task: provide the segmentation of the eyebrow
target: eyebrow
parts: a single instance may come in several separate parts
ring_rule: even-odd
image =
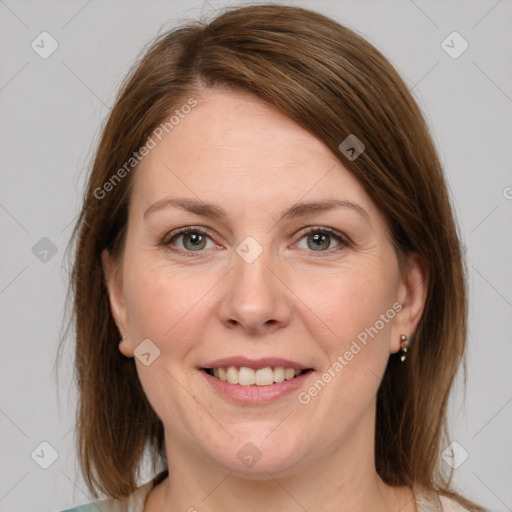
[[[177,208],[202,216],[216,218],[224,221],[228,216],[225,210],[218,206],[199,200],[187,198],[164,198],[151,205],[144,213],[143,216],[145,218],[152,213],[166,208],[173,207]],[[338,208],[348,208],[356,212],[370,222],[369,214],[359,205],[348,200],[334,199],[312,202],[299,202],[284,210],[281,214],[281,220],[303,217],[309,215],[323,212]]]

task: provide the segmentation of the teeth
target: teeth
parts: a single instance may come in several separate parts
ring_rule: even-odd
[[[285,371],[283,367],[276,367],[275,366],[273,374],[274,372],[273,379],[274,377],[274,382],[279,383],[284,381],[285,380],[284,373],[285,375]]]
[[[291,368],[286,368],[284,371],[284,378],[287,380],[292,380],[295,375],[295,370]]]
[[[273,375],[273,370],[269,366],[265,368],[257,369],[255,373],[255,384],[261,386],[274,384]]]
[[[237,384],[245,386],[255,385],[262,386],[272,385],[274,383],[279,383],[285,380],[290,380],[299,375],[304,371],[291,368],[277,367],[272,368],[268,367],[258,369],[254,369],[246,367],[242,367],[238,368],[234,366],[228,367],[221,367],[213,369],[213,375],[221,380],[226,381],[232,384]]]
[[[232,384],[239,384],[239,373],[235,366],[229,366],[226,371],[227,377],[227,381]]]
[[[245,386],[251,385],[255,383],[255,373],[253,369],[245,367],[241,367],[239,371],[239,384]]]

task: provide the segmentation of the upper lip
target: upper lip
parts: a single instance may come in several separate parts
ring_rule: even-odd
[[[234,357],[228,357],[219,359],[206,363],[202,368],[215,368],[232,366],[239,367],[246,367],[256,369],[268,367],[280,367],[297,369],[301,370],[312,369],[311,366],[304,365],[298,362],[274,357],[270,357],[255,359],[251,359],[241,356],[236,356]]]

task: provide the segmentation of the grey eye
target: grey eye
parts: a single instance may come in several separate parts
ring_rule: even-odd
[[[196,251],[204,249],[206,247],[207,237],[201,233],[195,232],[191,232],[180,235],[182,239],[182,244],[185,249],[192,251]]]
[[[326,233],[315,233],[307,235],[307,245],[309,249],[316,251],[321,251],[329,249],[331,245],[332,240],[330,235]]]
[[[314,228],[304,233],[296,245],[296,247],[307,251],[322,252],[332,252],[335,250],[350,246],[342,234],[329,228]]]

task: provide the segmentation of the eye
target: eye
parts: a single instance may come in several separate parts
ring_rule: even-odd
[[[171,233],[164,239],[164,245],[172,245],[181,250],[188,251],[200,251],[214,247],[216,245],[203,229],[189,227],[185,228],[182,228]]]
[[[219,247],[211,238],[205,228],[193,227],[185,227],[174,231],[168,234],[163,241],[163,245],[168,246],[174,246],[176,249],[187,252],[198,252],[215,247]],[[302,236],[296,245],[298,248],[316,252],[326,252],[334,250],[338,250],[348,245],[346,239],[338,232],[330,228],[312,228],[302,231]]]
[[[305,232],[304,231],[302,237],[297,244],[297,248],[305,249],[317,252],[325,252],[332,249],[336,249],[349,245],[341,234],[329,228],[315,228]]]

